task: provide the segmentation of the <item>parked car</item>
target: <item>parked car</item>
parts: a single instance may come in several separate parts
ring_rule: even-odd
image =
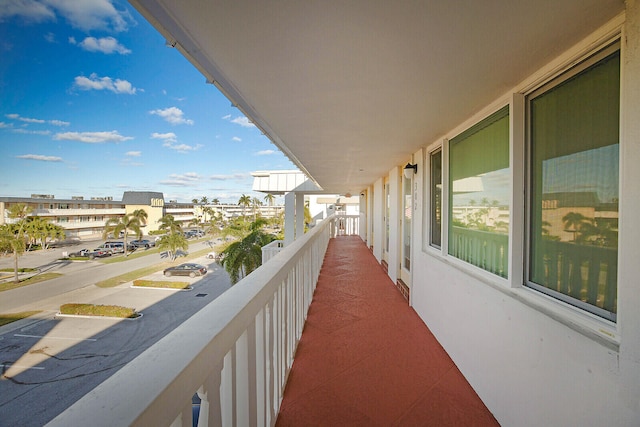
[[[101,245],[97,248],[110,251],[112,253],[124,253],[124,244],[121,242],[106,242]]]
[[[184,236],[188,239],[193,238],[198,238],[204,236],[205,233],[201,230],[188,230],[184,232]]]
[[[89,259],[106,257],[112,255],[112,251],[108,249],[99,247],[87,253],[87,255]]]
[[[207,268],[199,264],[191,263],[185,263],[177,266],[167,268],[162,272],[167,278],[174,275],[179,276],[187,276],[192,277],[201,276],[207,273]]]
[[[91,251],[88,249],[81,249],[78,251],[67,254],[69,258],[87,257],[90,255],[88,255]]]
[[[146,239],[143,239],[139,240],[134,240],[130,242],[131,245],[136,248],[140,248],[142,247],[147,248],[154,247],[156,243],[153,241]]]

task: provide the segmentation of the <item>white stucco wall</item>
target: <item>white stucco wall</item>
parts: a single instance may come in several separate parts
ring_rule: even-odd
[[[567,306],[534,291],[514,285],[518,280],[501,280],[422,245],[422,225],[414,226],[414,248],[412,305],[438,339],[499,422],[505,426],[640,426],[640,263],[637,255],[640,251],[640,228],[637,223],[640,201],[638,186],[640,182],[640,43],[640,8],[637,0],[629,0],[622,38],[621,160],[618,317],[617,324],[612,324]],[[424,209],[416,210],[415,223],[422,224]],[[424,180],[420,178],[418,193],[425,195]]]

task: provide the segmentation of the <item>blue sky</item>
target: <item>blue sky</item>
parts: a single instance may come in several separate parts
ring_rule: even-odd
[[[28,197],[32,194],[52,194],[58,198],[111,196],[119,201],[124,191],[162,191],[166,200],[189,201],[194,198],[217,198],[222,202],[236,203],[243,193],[263,199],[263,194],[251,192],[253,171],[297,168],[211,84],[176,50],[166,46],[164,38],[127,2],[107,0],[0,0],[0,173],[0,196]]]

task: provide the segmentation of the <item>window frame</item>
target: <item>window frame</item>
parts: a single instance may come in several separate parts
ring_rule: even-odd
[[[428,173],[425,173],[426,187],[429,193],[429,197],[425,198],[428,208],[424,210],[427,212],[426,218],[427,224],[425,228],[427,232],[426,246],[438,251],[442,251],[443,241],[445,235],[443,227],[444,221],[443,215],[445,202],[444,197],[444,149],[442,145],[438,146],[426,152],[426,157],[424,164],[428,166]],[[434,156],[440,154],[440,228],[439,232],[440,241],[438,245],[433,242],[433,228],[435,212],[434,207],[434,175]]]
[[[481,115],[475,116],[473,120],[456,129],[452,136],[443,142],[443,188],[442,249],[442,255],[464,268],[478,273],[485,279],[500,283],[508,283],[513,279],[512,266],[512,251],[513,243],[512,220],[514,209],[514,199],[513,195],[514,181],[514,170],[513,165],[514,147],[514,97],[512,96],[508,99],[503,99],[483,110]],[[506,254],[504,259],[507,270],[506,276],[502,276],[487,269],[449,253],[452,226],[451,217],[453,213],[451,179],[451,145],[454,140],[480,126],[487,120],[491,120],[503,113],[504,109],[508,118],[508,139],[507,143],[508,175],[510,183],[509,196],[509,210],[510,221],[507,236]]]
[[[532,265],[532,217],[533,213],[532,204],[532,178],[533,170],[531,124],[531,100],[550,91],[583,72],[588,70],[602,60],[617,52],[620,56],[620,73],[622,73],[622,51],[620,39],[617,38],[611,42],[592,50],[589,55],[571,64],[560,73],[538,85],[526,94],[524,102],[525,114],[524,162],[526,174],[524,183],[525,205],[525,216],[523,226],[524,231],[523,262],[523,286],[545,296],[578,309],[582,312],[613,323],[617,323],[617,314],[580,300],[571,296],[536,283],[530,280]],[[618,163],[619,168],[618,175],[618,184],[621,189],[621,159],[619,156]],[[620,137],[618,143],[619,147],[621,143]],[[615,287],[618,287],[618,280]]]

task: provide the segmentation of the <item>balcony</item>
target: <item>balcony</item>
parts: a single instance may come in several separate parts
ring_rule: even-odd
[[[185,322],[52,421],[51,426],[83,425],[90,419],[92,425],[145,425],[192,426],[192,396],[201,397],[198,426],[255,426],[324,424],[329,425],[497,425],[495,420],[425,325],[397,291],[361,239],[352,235],[341,235],[347,228],[341,228],[339,218],[334,216],[322,222]]]
[[[32,211],[33,215],[45,217],[56,216],[64,216],[68,217],[77,216],[104,216],[108,215],[113,216],[124,216],[126,212],[124,208],[87,208],[85,209],[36,209]]]

